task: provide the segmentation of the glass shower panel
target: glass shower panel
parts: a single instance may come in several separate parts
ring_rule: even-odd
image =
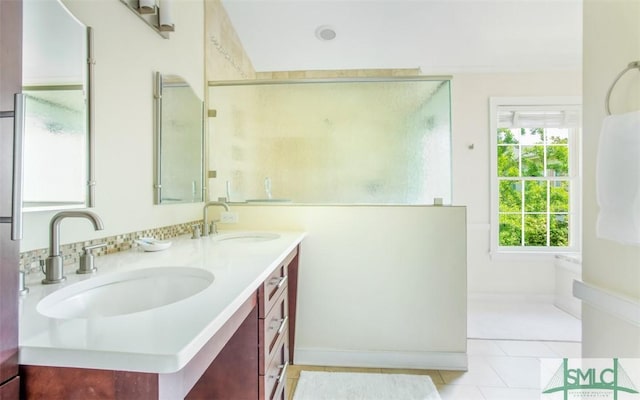
[[[451,196],[451,138],[449,81],[417,80],[380,81],[295,82],[267,84],[211,86],[209,94],[209,109],[215,109],[216,118],[209,118],[210,146],[210,169],[217,171],[217,178],[210,180],[211,198],[229,197],[231,201],[246,201],[349,204],[432,204],[435,197],[439,197],[449,204]]]

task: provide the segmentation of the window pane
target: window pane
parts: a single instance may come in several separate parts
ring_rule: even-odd
[[[522,181],[513,181],[501,180],[499,183],[500,190],[499,209],[500,212],[518,212],[522,211]]]
[[[519,134],[518,130],[511,131],[511,129],[503,128],[498,128],[498,137],[497,144],[519,144]]]
[[[520,143],[525,145],[544,144],[545,140],[544,131],[542,128],[520,128]]]
[[[547,212],[547,181],[525,181],[525,212]]]
[[[569,212],[569,181],[551,181],[550,184],[550,212]]]
[[[522,246],[522,237],[521,216],[512,214],[499,214],[499,246]]]
[[[544,177],[544,146],[540,145],[541,146],[522,146],[522,176],[533,177]]]
[[[547,236],[546,215],[525,215],[525,246],[547,246]]]
[[[547,176],[568,176],[569,170],[568,156],[569,156],[568,146],[564,145],[553,145],[547,147]]]
[[[498,176],[505,177],[516,177],[520,176],[519,167],[519,148],[516,146],[498,146]]]
[[[558,247],[559,246],[569,246],[569,216],[565,214],[552,214],[550,220],[550,245]]]
[[[569,129],[553,128],[546,128],[545,131],[547,144],[568,144],[569,133]]]
[[[568,247],[573,244],[568,241],[581,234],[569,231],[569,217],[580,211],[575,202],[579,195],[574,182],[580,171],[572,167],[578,165],[573,141],[578,133],[580,116],[579,107],[567,104],[566,108],[553,102],[548,105],[531,104],[511,105],[498,103],[496,115],[491,118],[496,127],[497,141],[492,151],[497,167],[492,181],[492,192],[498,202],[493,219],[498,218],[498,227],[492,227],[493,234],[498,235],[497,242],[500,247],[508,247],[533,248],[527,251],[555,251],[559,247]]]

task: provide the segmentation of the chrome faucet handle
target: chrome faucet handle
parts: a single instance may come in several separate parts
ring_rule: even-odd
[[[99,243],[101,244],[92,245],[83,247],[84,255],[83,253],[80,257],[79,267],[76,271],[77,274],[86,274],[93,273],[97,271],[97,269],[94,264],[94,256],[92,250],[108,246],[106,243]]]
[[[199,239],[201,236],[200,224],[196,224],[192,226],[192,239]]]
[[[217,227],[216,223],[220,221],[221,220],[212,220],[209,227],[209,232],[211,235],[215,235],[218,233],[217,228]]]

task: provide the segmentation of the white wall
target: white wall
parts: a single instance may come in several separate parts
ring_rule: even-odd
[[[485,293],[551,297],[554,292],[554,276],[553,259],[537,260],[522,258],[511,260],[492,260],[489,255],[490,241],[490,167],[489,96],[581,96],[581,75],[579,71],[553,72],[455,74],[452,81],[453,157],[453,204],[468,206],[468,278],[470,294],[481,294]]]
[[[153,75],[155,71],[181,75],[189,82],[199,96],[204,99],[204,43],[203,0],[174,1],[174,15],[176,30],[168,41],[162,38],[118,0],[104,1],[64,0],[64,4],[84,23],[94,28],[95,70],[96,202],[95,210],[104,221],[105,231],[95,232],[88,221],[75,219],[62,222],[62,243],[68,243],[190,221],[200,217],[201,204],[153,206]],[[22,251],[48,247],[48,225],[53,212],[25,213],[24,239],[21,246]]]
[[[630,246],[596,238],[595,229],[598,210],[595,192],[595,178],[596,156],[602,121],[605,116],[604,101],[608,88],[618,74],[629,62],[640,60],[640,2],[621,0],[585,0],[583,20],[584,34],[583,48],[584,137],[583,146],[584,160],[583,265],[583,281],[614,294],[640,303],[640,246]],[[592,305],[583,303],[583,357],[640,357],[640,327],[601,311]],[[612,95],[611,108],[615,114],[640,109],[640,73],[634,70],[627,73],[616,86]]]
[[[309,233],[301,245],[299,281],[298,318],[296,337],[296,363],[316,365],[466,369],[466,272],[465,207],[383,206],[281,206],[232,206],[232,210],[239,213],[240,224],[220,228],[276,230],[302,230]]]

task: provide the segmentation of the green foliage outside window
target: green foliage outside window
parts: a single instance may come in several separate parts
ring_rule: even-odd
[[[564,247],[569,245],[569,154],[567,129],[555,129],[551,130],[540,128],[528,129],[524,128],[516,129],[498,128],[497,166],[499,190],[499,246],[507,246]]]

